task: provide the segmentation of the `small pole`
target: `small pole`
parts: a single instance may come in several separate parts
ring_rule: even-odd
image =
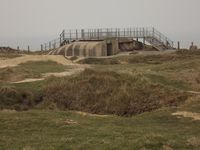
[[[63,42],[65,39],[65,30],[63,30]]]
[[[78,30],[76,28],[76,40],[78,40]]]
[[[191,42],[191,46],[193,47],[194,46],[194,42]]]
[[[70,32],[70,42],[72,37],[71,29]]]
[[[178,40],[178,48],[176,49],[180,50],[180,42]]]
[[[28,44],[28,54],[30,51],[30,46]]]

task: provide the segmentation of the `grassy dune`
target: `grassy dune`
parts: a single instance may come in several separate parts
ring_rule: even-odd
[[[25,83],[15,84],[3,82],[0,83],[0,149],[86,149],[161,149],[165,150],[176,149],[200,149],[200,120],[194,120],[194,117],[200,117],[199,93],[200,91],[200,56],[197,51],[190,53],[183,51],[171,54],[152,56],[125,56],[117,58],[101,59],[89,60],[92,69],[87,69],[83,72],[69,77],[53,78],[51,77],[46,80],[29,83]],[[29,63],[19,67],[27,68],[32,67],[31,75],[55,70],[60,72],[63,68],[53,64],[33,64]],[[175,116],[171,114],[176,112],[184,112],[186,116],[183,115]],[[13,109],[20,110],[28,110],[18,112]],[[83,111],[88,113],[78,112],[76,111]]]
[[[200,145],[200,134],[199,121],[193,121],[189,118],[183,118],[179,119],[171,114],[174,110],[165,109],[150,113],[146,113],[138,116],[129,118],[113,116],[84,116],[74,112],[50,111],[43,111],[37,110],[25,112],[10,112],[8,111],[0,112],[0,149],[14,149],[18,150],[23,149],[39,149],[43,150],[63,149],[63,150],[70,149],[151,149],[156,150],[165,149],[198,149]]]
[[[65,71],[66,67],[62,65],[52,61],[48,61],[44,62],[45,61],[41,61],[35,62],[32,61],[25,63],[18,65],[20,66],[13,67],[9,67],[0,69],[0,81],[7,81],[11,82],[18,81],[22,80],[26,78],[41,78],[43,73],[56,72],[60,72]]]

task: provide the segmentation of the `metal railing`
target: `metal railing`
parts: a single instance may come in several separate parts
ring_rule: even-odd
[[[160,32],[154,28],[153,27],[151,28],[126,28],[122,29],[116,28],[93,29],[83,29],[67,30],[63,30],[58,39],[51,41],[42,45],[41,44],[41,49],[45,50],[49,50],[57,48],[68,43],[70,43],[74,41],[101,40],[103,40],[111,38],[132,38],[140,39],[138,38],[151,39],[155,39],[161,43],[168,46],[173,47],[173,41],[172,41]]]

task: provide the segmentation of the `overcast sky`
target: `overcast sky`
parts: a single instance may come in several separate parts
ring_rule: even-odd
[[[57,38],[59,33],[64,29],[87,28],[99,28],[112,27],[116,28],[125,27],[151,27],[153,26],[166,35],[175,42],[180,40],[183,47],[189,47],[190,42],[193,41],[200,47],[200,0],[0,0],[0,46],[11,46],[15,48],[19,45],[19,46],[24,48],[28,45],[35,49],[40,47],[40,44]]]

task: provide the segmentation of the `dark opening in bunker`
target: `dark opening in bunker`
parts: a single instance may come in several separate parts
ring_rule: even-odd
[[[113,55],[112,52],[112,43],[108,43],[107,46],[107,56],[109,56]]]

